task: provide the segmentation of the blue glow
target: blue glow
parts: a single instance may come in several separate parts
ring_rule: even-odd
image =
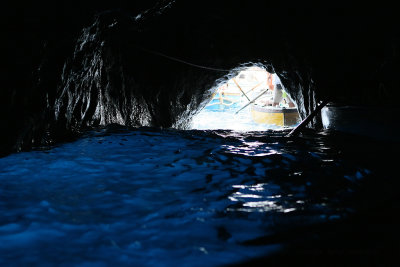
[[[229,131],[214,132],[138,129],[139,130],[112,132],[102,131],[92,132],[75,142],[61,145],[45,151],[36,151],[14,154],[0,159],[0,255],[0,266],[41,264],[46,265],[147,266],[217,266],[234,263],[269,254],[280,249],[282,244],[267,244],[249,247],[243,243],[275,232],[272,226],[277,220],[294,226],[301,210],[301,225],[325,221],[323,214],[344,216],[345,212],[324,198],[313,202],[307,201],[310,191],[297,183],[297,179],[316,179],[321,176],[305,178],[294,170],[299,163],[306,169],[320,170],[320,158],[329,159],[336,155],[332,150],[323,150],[318,158],[307,152],[309,148],[281,142],[279,133],[269,132],[242,134]],[[362,177],[357,168],[346,174],[355,181]],[[324,176],[324,181],[336,184],[338,180],[347,178]],[[318,195],[324,196],[324,192],[318,189]],[[266,135],[270,136],[268,140],[261,141]],[[323,209],[316,208],[327,202]],[[331,166],[336,169],[337,160]],[[327,146],[326,142],[321,142],[321,146]]]

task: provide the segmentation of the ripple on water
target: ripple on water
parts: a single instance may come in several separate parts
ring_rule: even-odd
[[[229,131],[190,131],[184,132],[172,130],[139,129],[113,132],[107,130],[90,132],[75,142],[64,144],[46,151],[36,151],[14,154],[0,159],[0,213],[0,253],[5,256],[0,258],[0,264],[31,264],[39,261],[48,264],[140,265],[144,266],[161,265],[218,265],[237,262],[266,255],[280,249],[283,244],[268,243],[251,246],[252,240],[285,230],[345,217],[350,209],[344,209],[341,200],[348,196],[355,183],[361,181],[373,172],[363,166],[345,164],[329,141],[329,135],[318,136],[317,140],[284,138],[283,133],[271,132],[240,133]],[[344,167],[338,172],[337,165]]]

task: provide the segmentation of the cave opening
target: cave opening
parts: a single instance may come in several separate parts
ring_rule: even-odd
[[[191,129],[206,130],[215,130],[219,129],[241,131],[260,131],[272,129],[277,130],[296,127],[300,122],[300,116],[295,102],[286,90],[277,74],[268,72],[264,66],[260,65],[253,65],[239,68],[222,79],[216,81],[216,85],[209,90],[210,96],[203,104],[198,113],[192,118],[191,125]]]

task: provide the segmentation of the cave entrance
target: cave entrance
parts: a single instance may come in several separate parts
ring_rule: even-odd
[[[211,91],[212,95],[202,110],[193,117],[192,122],[192,129],[208,130],[225,129],[240,131],[259,131],[271,129],[278,129],[289,128],[297,126],[300,121],[300,117],[295,103],[286,91],[281,82],[278,75],[270,73],[264,68],[259,66],[252,66],[240,70],[236,76],[228,78],[218,83]]]

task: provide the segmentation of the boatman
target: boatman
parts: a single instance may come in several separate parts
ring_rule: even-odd
[[[282,86],[279,80],[279,77],[275,74],[268,73],[267,79],[267,83],[269,90],[273,91],[273,99],[271,100],[266,100],[266,102],[265,104],[269,106],[279,106],[279,104],[282,100]]]
[[[274,93],[273,102],[273,106],[279,106],[279,104],[282,100],[282,86],[280,82],[279,78],[276,74],[272,74],[273,78],[272,85],[273,83],[273,89],[272,89]]]

